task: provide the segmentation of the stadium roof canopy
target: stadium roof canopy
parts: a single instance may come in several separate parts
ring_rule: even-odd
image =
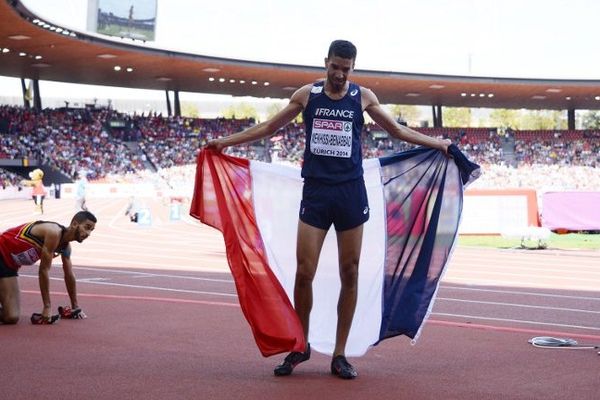
[[[0,48],[9,50],[0,50],[0,75],[22,78],[119,87],[224,94],[259,97],[288,98],[298,86],[324,77],[324,68],[316,67],[218,58],[168,50],[116,40],[96,34],[70,31],[49,23],[35,15],[18,0],[0,0]],[[523,79],[437,75],[364,70],[354,70],[352,80],[375,91],[382,103],[467,107],[546,109],[600,109],[600,80],[571,80]],[[118,64],[120,71],[114,69]]]

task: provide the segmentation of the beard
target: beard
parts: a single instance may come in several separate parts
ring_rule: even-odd
[[[85,237],[79,229],[77,229],[75,236],[76,241],[80,243],[84,240],[85,240],[86,236]]]
[[[348,80],[344,78],[338,79],[340,78],[336,78],[334,74],[330,74],[327,78],[329,82],[329,83],[334,91],[339,91],[343,90],[347,81]]]
[[[344,88],[346,81],[345,79],[341,80],[333,78],[329,80],[331,81],[330,82],[332,87],[335,91],[340,91]]]

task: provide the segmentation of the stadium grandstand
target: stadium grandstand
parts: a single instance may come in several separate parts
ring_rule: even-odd
[[[52,169],[64,176],[64,182],[69,181],[78,170],[86,170],[91,180],[135,180],[147,173],[175,167],[194,165],[198,149],[208,140],[240,131],[255,124],[252,119],[207,119],[176,116],[166,117],[158,115],[130,115],[111,110],[77,109],[72,108],[35,110],[14,106],[0,106],[0,126],[4,127],[0,143],[0,159],[18,161],[21,165],[7,169],[20,172],[23,163]],[[497,128],[414,128],[430,136],[450,139],[460,146],[471,159],[484,166],[514,169],[516,173],[532,171],[523,175],[516,187],[540,187],[532,167],[554,166],[564,173],[565,179],[558,179],[562,189],[591,190],[599,184],[594,170],[600,161],[600,130],[550,130],[498,132]],[[302,159],[304,131],[302,125],[293,123],[283,128],[269,140],[226,150],[237,156],[269,162],[291,162],[299,165]],[[365,124],[363,133],[365,158],[379,157],[408,149],[411,145],[387,137],[376,124]],[[568,184],[571,168],[589,169],[589,179]],[[485,174],[476,184],[500,188],[508,184],[496,179],[489,181]],[[553,186],[549,181],[542,186]]]

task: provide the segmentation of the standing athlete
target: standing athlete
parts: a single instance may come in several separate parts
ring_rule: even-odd
[[[364,223],[369,219],[369,209],[366,190],[363,178],[361,138],[364,111],[382,128],[394,137],[416,144],[446,151],[451,141],[432,138],[399,124],[381,107],[377,98],[371,90],[347,80],[354,68],[357,48],[349,41],[337,40],[331,43],[325,62],[326,78],[322,81],[303,86],[293,94],[288,105],[269,120],[230,136],[210,141],[206,147],[220,151],[226,147],[255,141],[271,135],[291,121],[302,111],[306,130],[306,145],[301,175],[305,179],[300,207],[297,238],[297,266],[294,291],[294,307],[302,324],[308,344],[309,318],[313,302],[312,287],[321,250],[327,233],[333,223],[336,231],[341,285],[337,309],[336,341],[331,364],[331,373],[345,379],[354,379],[358,373],[345,357],[345,349],[355,310],[357,299],[358,264],[360,257]],[[291,352],[274,371],[276,376],[290,375],[295,366],[310,358],[310,343],[304,352]]]
[[[0,322],[7,324],[17,324],[20,314],[20,300],[19,287],[17,279],[19,268],[24,265],[31,265],[40,260],[39,269],[39,283],[43,304],[42,314],[35,321],[32,316],[32,322],[44,324],[56,321],[51,315],[51,304],[49,290],[49,270],[54,257],[61,255],[65,283],[71,302],[71,308],[68,312],[68,318],[81,318],[85,317],[78,305],[76,289],[76,281],[71,262],[71,241],[83,242],[94,230],[97,219],[93,214],[87,211],[80,211],[74,215],[68,227],[63,226],[55,222],[45,221],[37,221],[20,225],[0,233]],[[61,309],[60,314],[65,316]]]
[[[87,171],[83,171],[76,172],[75,177],[76,178],[75,183],[75,187],[76,209],[78,211],[89,211],[86,202],[86,195],[88,183],[87,176]]]

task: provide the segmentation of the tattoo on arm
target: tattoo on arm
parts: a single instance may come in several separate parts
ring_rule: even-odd
[[[69,244],[61,253],[64,257],[69,258],[70,258],[71,254],[71,247]]]

